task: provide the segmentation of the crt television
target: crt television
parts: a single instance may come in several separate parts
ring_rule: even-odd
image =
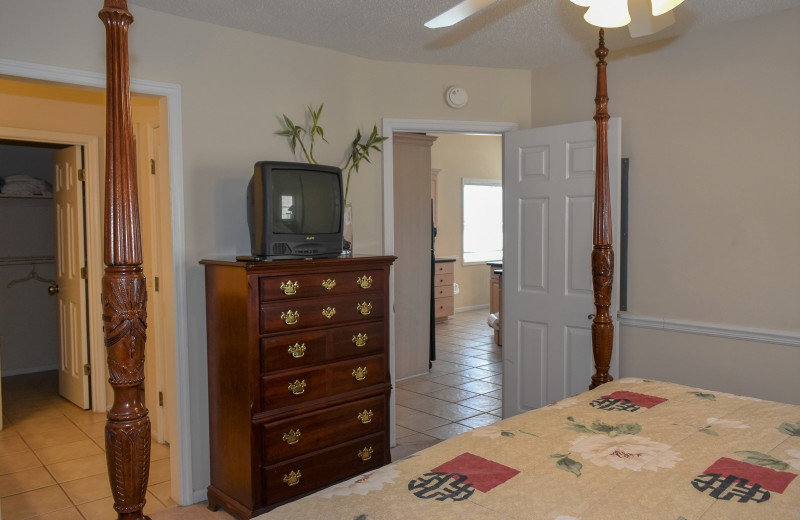
[[[247,187],[247,217],[251,242],[251,253],[254,260],[266,260],[315,257],[322,258],[340,256],[342,251],[343,209],[342,171],[338,168],[330,166],[289,162],[261,161],[255,164],[254,173]]]

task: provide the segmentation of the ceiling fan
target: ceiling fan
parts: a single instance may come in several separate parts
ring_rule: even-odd
[[[639,37],[653,34],[673,24],[675,19],[672,9],[684,0],[570,0],[575,4],[589,8],[584,18],[591,24],[603,27],[620,27],[627,24],[632,37]],[[424,23],[427,28],[439,28],[453,26],[499,0],[462,0],[458,4]]]

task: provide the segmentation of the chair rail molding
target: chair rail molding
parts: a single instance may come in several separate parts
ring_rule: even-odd
[[[747,341],[800,347],[800,333],[753,328],[739,327],[728,325],[645,316],[640,316],[624,313],[619,313],[619,325],[624,326],[662,330],[670,332],[676,332]]]

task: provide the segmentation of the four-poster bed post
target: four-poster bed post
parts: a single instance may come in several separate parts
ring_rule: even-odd
[[[146,287],[143,272],[135,161],[130,102],[130,85],[127,32],[133,18],[127,8],[127,0],[106,0],[99,16],[106,26],[107,94],[106,155],[104,229],[104,262],[106,266],[102,283],[103,320],[110,383],[114,393],[114,402],[108,413],[105,430],[106,452],[109,478],[118,520],[142,520],[149,473],[151,430],[148,412],[139,397],[144,379],[144,355],[146,336]]]
[[[599,46],[594,53],[598,57],[597,70],[597,79],[595,103],[596,111],[594,118],[596,125],[596,167],[594,204],[593,245],[591,259],[594,299],[596,310],[592,326],[592,346],[596,373],[591,378],[590,390],[613,379],[609,372],[613,343],[613,319],[609,309],[611,300],[614,266],[614,256],[612,244],[612,237],[607,137],[609,116],[607,108],[608,103],[605,59],[609,53],[604,44],[604,29],[599,30]]]

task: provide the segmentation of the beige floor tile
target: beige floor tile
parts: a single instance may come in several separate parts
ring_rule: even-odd
[[[108,520],[116,516],[113,506],[114,502],[112,496],[107,497],[83,504],[77,506],[80,512],[86,520]]]
[[[75,442],[62,444],[40,448],[34,450],[36,454],[45,465],[49,465],[94,455],[102,454],[104,452],[88,437],[83,440]]]
[[[418,380],[404,385],[400,387],[413,392],[420,393],[425,393],[432,392],[446,388],[446,385],[443,385],[429,381],[422,380]]]
[[[448,387],[449,388],[428,394],[431,397],[452,402],[458,402],[479,395],[479,394],[458,388]]]
[[[458,404],[479,410],[483,412],[489,412],[502,406],[502,401],[485,395],[479,395],[459,402]]]
[[[85,425],[97,423],[105,424],[107,417],[105,413],[97,413],[89,411],[83,411],[79,410],[80,413],[70,413],[69,415],[65,414],[68,418],[71,421],[79,427]]]
[[[171,497],[171,481],[168,481],[148,486],[148,491],[154,495],[161,503],[168,507],[175,507],[178,505]]]
[[[65,443],[75,442],[86,439],[86,435],[72,423],[55,432],[51,430],[31,431],[20,432],[25,441],[30,447],[35,449]]]
[[[164,459],[168,459],[170,454],[169,445],[161,444],[154,440],[151,444],[151,461],[154,461]]]
[[[477,415],[460,421],[458,422],[471,428],[477,428],[485,426],[492,424],[501,420],[498,416],[487,413]]]
[[[423,432],[450,422],[446,419],[433,415],[422,412],[406,417],[397,419],[397,424],[417,432]]]
[[[458,386],[458,388],[464,389],[470,391],[477,393],[482,394],[496,390],[501,388],[500,386],[495,384],[484,381],[476,380]]]
[[[13,473],[24,470],[42,466],[42,464],[32,451],[27,450],[22,452],[18,452],[10,455],[0,456],[0,475],[3,475]]]
[[[156,461],[151,461],[148,484],[155,484],[171,480],[170,479],[170,468],[169,459],[163,459]]]
[[[43,467],[37,467],[7,474],[0,476],[0,497],[6,497],[57,484],[48,471]]]
[[[418,433],[411,430],[398,425],[395,426],[396,435],[396,439],[398,440],[404,437]]]
[[[149,516],[157,512],[167,509],[167,506],[163,503],[157,498],[149,491],[148,491],[146,495],[146,503],[144,509],[144,514]]]
[[[85,424],[78,424],[77,427],[87,435],[91,437],[97,437],[95,436],[105,435],[105,420],[100,422],[93,422]]]
[[[11,420],[17,429],[17,430],[23,437],[30,432],[51,432],[56,431],[60,433],[61,430],[73,426],[67,417],[59,412],[57,414],[51,415],[38,415],[34,417],[26,418],[19,422]]]
[[[62,483],[61,486],[74,504],[79,505],[112,496],[107,472]]]
[[[17,520],[26,519],[69,508],[72,506],[66,494],[57,486],[51,486],[39,489],[4,498],[2,501],[2,516],[4,520]],[[107,516],[105,520],[109,520]]]
[[[53,464],[47,466],[48,470],[53,474],[57,482],[62,483],[107,472],[107,465],[105,453]]]
[[[60,510],[45,514],[46,515],[36,516],[29,520],[83,520],[83,518],[76,507],[71,507],[69,508]]]
[[[0,456],[4,456],[29,450],[28,447],[16,431],[9,431],[7,434],[0,437]]]

